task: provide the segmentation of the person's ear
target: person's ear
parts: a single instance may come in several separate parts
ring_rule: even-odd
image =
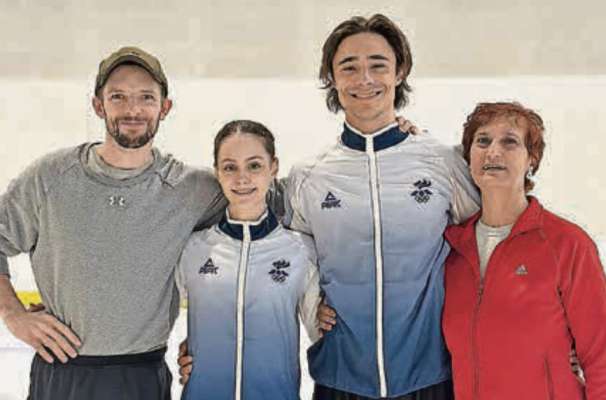
[[[399,86],[403,81],[405,77],[404,78],[404,73],[402,68],[400,68],[396,75],[396,86]]]
[[[103,99],[97,96],[93,96],[91,103],[96,115],[100,118],[104,119],[106,115],[105,112],[103,105]]]
[[[274,157],[271,167],[271,174],[273,178],[276,178],[277,175],[279,170],[279,159],[276,157]]]
[[[160,120],[164,120],[172,108],[173,103],[171,99],[166,98],[162,98],[162,102],[160,114]]]

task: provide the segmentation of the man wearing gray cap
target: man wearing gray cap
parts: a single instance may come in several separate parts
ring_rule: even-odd
[[[194,170],[151,146],[160,123],[170,111],[172,103],[168,96],[168,83],[159,61],[153,56],[135,47],[125,47],[112,54],[100,64],[92,103],[96,114],[105,121],[106,133],[103,143],[87,143],[48,154],[29,166],[0,197],[0,315],[13,335],[36,349],[32,367],[29,400],[170,399],[171,375],[164,361],[167,339],[178,313],[179,298],[174,279],[174,268],[183,246],[194,227],[212,224],[226,206],[219,187],[210,171]],[[45,311],[27,312],[17,298],[10,281],[7,257],[29,252],[33,272],[45,307]]]

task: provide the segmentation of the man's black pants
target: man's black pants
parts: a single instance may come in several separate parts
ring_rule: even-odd
[[[30,391],[28,400],[170,400],[172,377],[168,367],[164,360],[165,348],[147,353],[129,355],[107,356],[80,356],[64,364],[56,360],[53,364],[49,364],[36,354],[32,362],[30,378]]]

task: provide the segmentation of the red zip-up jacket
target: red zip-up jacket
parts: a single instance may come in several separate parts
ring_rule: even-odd
[[[529,205],[514,225],[509,236],[496,247],[488,263],[485,278],[481,281],[475,226],[480,212],[461,225],[449,227],[445,235],[453,248],[446,262],[445,281],[445,302],[443,314],[443,329],[447,345],[451,353],[456,400],[582,400],[606,400],[606,279],[595,244],[581,228],[545,210],[535,198],[530,197]],[[585,388],[576,378],[571,369],[569,354],[574,342],[586,380]]]

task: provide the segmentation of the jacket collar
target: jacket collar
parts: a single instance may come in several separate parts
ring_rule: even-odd
[[[461,224],[448,227],[445,233],[446,238],[452,247],[459,253],[468,257],[473,262],[479,264],[476,239],[475,230],[475,225],[481,216],[481,210]],[[510,233],[509,237],[511,237],[531,231],[542,227],[543,208],[539,201],[534,197],[528,196],[529,203],[527,207],[514,224]]]
[[[360,151],[366,151],[367,145],[367,141],[373,140],[373,147],[375,152],[391,147],[405,140],[408,136],[408,132],[402,132],[399,128],[398,124],[395,122],[371,134],[363,134],[346,122],[344,124],[344,129],[341,135],[341,140],[344,145],[349,148]]]
[[[240,221],[231,219],[227,209],[218,225],[219,229],[226,234],[231,237],[238,240],[243,240],[244,236],[244,229],[249,229],[251,240],[256,240],[264,238],[274,230],[278,225],[277,219],[271,210],[268,209],[257,221]]]

